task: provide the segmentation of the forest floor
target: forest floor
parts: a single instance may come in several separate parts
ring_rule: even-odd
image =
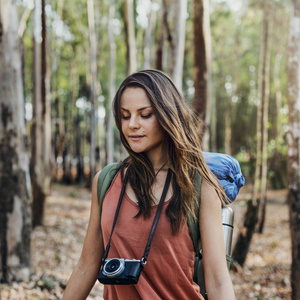
[[[33,273],[29,282],[14,282],[9,285],[0,285],[0,300],[16,299],[20,300],[27,299],[61,299],[63,291],[73,268],[79,258],[88,222],[90,205],[90,192],[83,188],[71,186],[54,185],[50,197],[48,197],[45,212],[45,226],[36,227],[32,234],[32,269]],[[291,299],[290,275],[291,257],[291,247],[288,216],[288,207],[286,203],[286,190],[268,191],[268,198],[265,228],[263,233],[254,235],[244,267],[233,267],[230,272],[236,294],[237,300],[252,299]],[[243,208],[244,201],[249,195],[240,193],[238,200],[234,203],[236,234],[239,230],[241,217],[236,214]],[[87,299],[102,299],[103,286],[97,282]]]

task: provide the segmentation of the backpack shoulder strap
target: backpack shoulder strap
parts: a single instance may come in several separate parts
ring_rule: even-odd
[[[110,186],[112,181],[121,167],[122,163],[123,162],[118,162],[120,163],[113,163],[108,165],[103,168],[98,177],[97,186],[97,193],[98,201],[100,208],[100,216],[101,218],[102,204],[103,200],[106,193]]]
[[[202,179],[199,173],[197,172],[196,171],[195,182],[196,195],[195,204],[195,218],[191,215],[188,216],[187,223],[192,241],[193,242],[194,250],[198,256],[199,251],[201,248],[201,240],[199,226],[199,213],[201,198],[201,185]]]

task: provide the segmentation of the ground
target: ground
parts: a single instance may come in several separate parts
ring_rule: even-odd
[[[35,228],[32,235],[32,269],[33,273],[29,282],[25,283],[14,282],[9,285],[0,285],[0,300],[17,299],[61,299],[63,291],[72,270],[80,255],[89,216],[90,202],[90,192],[83,188],[71,186],[54,185],[50,196],[47,200],[45,215],[45,226]],[[236,294],[237,300],[256,299],[291,299],[290,277],[291,255],[291,247],[288,216],[288,207],[286,203],[286,190],[268,192],[268,199],[266,221],[263,234],[255,234],[253,238],[248,256],[244,267],[234,266],[230,272]],[[241,218],[244,201],[249,195],[241,192],[238,199],[234,204],[235,218],[235,236],[241,229]],[[96,283],[88,299],[102,299],[102,287],[101,283]]]

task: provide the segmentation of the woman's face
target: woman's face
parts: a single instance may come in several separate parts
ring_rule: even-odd
[[[163,130],[160,125],[145,91],[141,88],[137,87],[129,87],[122,93],[121,100],[121,128],[124,136],[132,150],[137,153],[145,152],[150,160],[159,158],[162,154]]]

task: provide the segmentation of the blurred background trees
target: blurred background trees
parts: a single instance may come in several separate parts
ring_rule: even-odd
[[[22,69],[24,108],[26,122],[25,126],[27,153],[30,158],[33,202],[33,225],[42,224],[43,202],[50,190],[51,181],[67,184],[83,184],[89,187],[94,173],[99,170],[108,162],[121,160],[126,155],[121,145],[118,133],[112,122],[111,103],[117,87],[128,74],[144,68],[156,68],[164,71],[172,77],[190,104],[204,121],[204,127],[199,128],[199,134],[205,133],[203,144],[208,151],[227,153],[238,159],[248,186],[254,185],[252,203],[259,199],[264,203],[268,190],[288,187],[287,166],[287,147],[286,136],[289,129],[287,97],[288,78],[287,74],[288,38],[293,2],[281,0],[210,0],[128,0],[124,1],[60,0],[49,1],[17,0],[18,9],[20,54],[23,64]],[[1,0],[0,23],[1,51],[8,51],[3,41],[5,19],[3,6],[5,1]],[[1,107],[2,123],[7,113]],[[0,72],[3,77],[5,70],[1,61]],[[1,131],[1,150],[4,144]],[[18,114],[14,105],[12,114]],[[300,4],[294,1],[295,8]]]

